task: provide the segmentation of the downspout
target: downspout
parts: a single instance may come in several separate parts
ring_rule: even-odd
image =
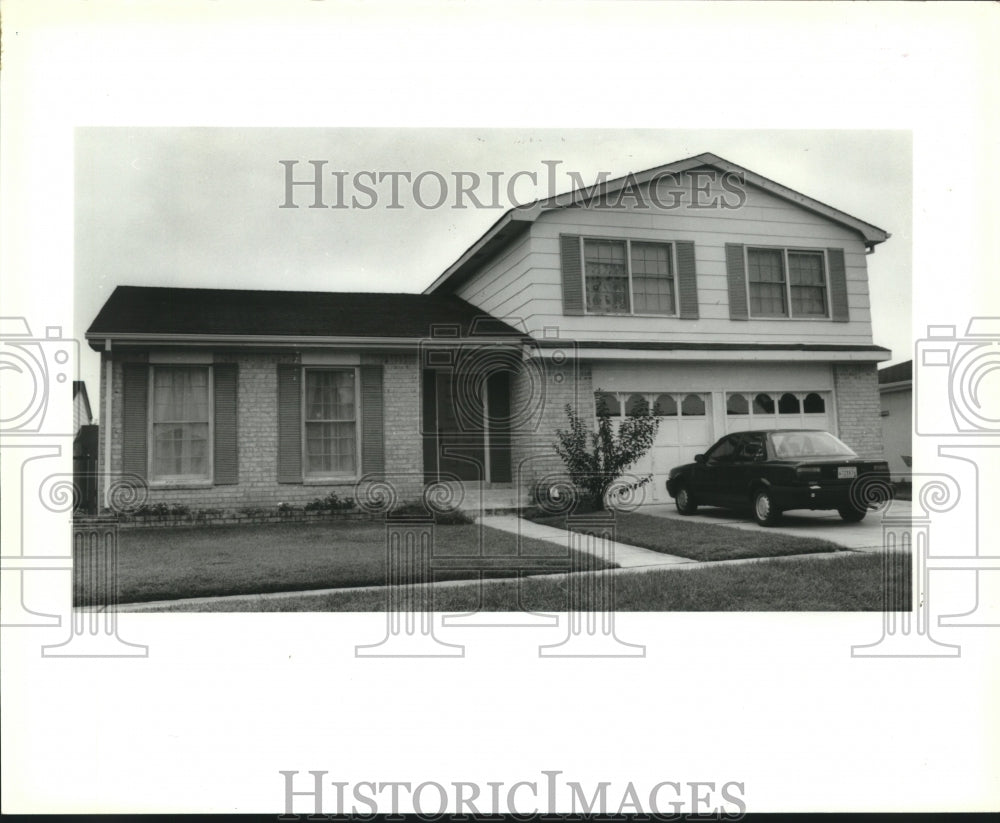
[[[111,461],[112,414],[112,391],[113,371],[111,353],[111,338],[106,338],[104,352],[106,357],[104,410],[102,415],[104,419],[102,425],[105,431],[104,442],[105,449],[103,479],[103,492],[104,506],[110,509]]]

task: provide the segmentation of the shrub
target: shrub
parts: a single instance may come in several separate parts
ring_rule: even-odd
[[[187,505],[181,504],[173,504],[169,510],[169,514],[175,516],[181,516],[190,514],[190,509]]]
[[[443,511],[431,511],[419,500],[406,503],[402,503],[393,508],[391,514],[395,516],[417,515],[424,516],[432,516],[435,525],[468,525],[474,523],[473,518],[461,509],[454,508]]]
[[[353,498],[340,498],[335,492],[331,492],[325,498],[317,498],[305,504],[304,509],[307,511],[339,511],[350,510],[354,508],[355,502]]]
[[[555,449],[565,465],[571,480],[581,495],[581,504],[596,509],[603,509],[609,488],[652,447],[660,421],[645,404],[625,417],[615,433],[612,427],[609,410],[605,404],[597,403],[597,432],[591,431],[570,404],[564,407],[570,424],[567,430],[557,430]],[[640,488],[651,480],[651,474],[632,482],[620,484],[623,490]]]

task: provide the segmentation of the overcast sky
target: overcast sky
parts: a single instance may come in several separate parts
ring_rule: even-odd
[[[510,206],[506,184],[517,171],[535,172],[538,185],[522,175],[512,193],[521,202],[550,194],[545,161],[561,161],[554,174],[557,192],[572,188],[569,172],[576,172],[588,185],[603,171],[614,177],[709,151],[888,231],[893,235],[868,258],[874,342],[893,350],[893,362],[910,359],[913,338],[910,327],[912,162],[909,131],[730,131],[423,129],[168,128],[80,128],[76,133],[75,320],[79,338],[117,284],[335,291],[422,291]],[[297,160],[296,179],[311,178],[310,160],[327,160],[324,199],[328,205],[337,201],[331,170],[346,171],[345,199],[371,200],[350,182],[356,171],[438,173],[448,178],[451,196],[443,208],[422,208],[413,200],[412,185],[400,180],[399,208],[390,208],[390,180],[375,185],[380,199],[373,209],[308,209],[313,195],[302,186],[294,190],[299,209],[283,209],[285,174],[281,160]],[[484,206],[493,206],[489,172],[500,174],[499,207],[454,209],[454,172],[474,172],[484,181],[475,192]],[[81,367],[95,411],[99,406],[98,355],[85,347]],[[431,174],[419,189],[426,205],[436,201],[439,187]]]

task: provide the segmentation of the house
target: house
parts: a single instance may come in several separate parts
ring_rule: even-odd
[[[890,236],[885,231],[709,153],[510,210],[421,294],[312,293],[118,287],[85,335],[102,357],[102,465],[146,479],[152,501],[216,507],[303,502],[332,492],[349,495],[358,479],[386,476],[402,498],[417,497],[429,481],[461,481],[470,490],[510,489],[521,501],[533,485],[559,475],[563,467],[551,447],[569,404],[593,418],[596,395],[619,417],[646,402],[662,417],[656,444],[635,471],[654,475],[647,499],[663,501],[665,473],[731,430],[797,426],[830,429],[864,456],[882,455],[876,368],[891,352],[873,344],[865,257]]]
[[[878,373],[878,387],[880,399],[882,429],[885,454],[888,461],[892,478],[898,480],[909,476],[911,466],[913,421],[912,416],[912,359],[904,362],[881,368]]]
[[[74,380],[72,384],[72,392],[74,421],[73,426],[74,434],[79,433],[81,426],[89,425],[93,423],[93,418],[85,381]]]

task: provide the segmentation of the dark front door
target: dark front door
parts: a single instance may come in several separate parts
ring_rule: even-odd
[[[480,390],[473,390],[476,384],[466,383],[459,388],[452,372],[445,370],[425,369],[423,379],[424,440],[425,479],[429,481],[441,476],[454,477],[467,481],[510,482],[511,472],[509,413],[510,409],[509,374],[498,372],[478,384]]]

